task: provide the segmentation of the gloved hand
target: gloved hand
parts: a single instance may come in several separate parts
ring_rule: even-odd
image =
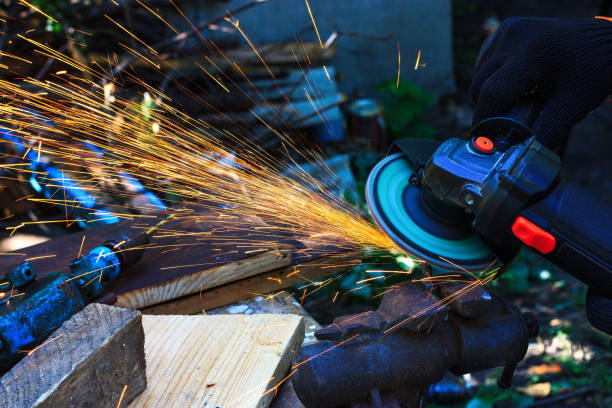
[[[554,149],[564,140],[572,126],[581,120],[612,92],[612,22],[601,19],[512,18],[504,21],[499,27],[484,43],[475,64],[475,75],[469,93],[475,105],[474,124],[485,118],[502,114],[510,110],[520,96],[537,88],[546,98],[540,115],[532,128],[537,139],[549,148]]]

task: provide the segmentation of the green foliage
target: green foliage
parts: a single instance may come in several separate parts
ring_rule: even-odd
[[[392,138],[397,139],[405,138],[409,137],[433,139],[437,133],[436,129],[430,124],[424,121],[423,114],[434,104],[435,100],[433,96],[420,87],[408,81],[400,81],[398,86],[396,80],[385,80],[375,88],[383,95],[382,104],[384,108],[384,113],[388,132]]]
[[[528,291],[529,287],[529,267],[527,263],[522,260],[517,259],[509,269],[498,280],[498,284],[502,286],[507,290],[513,293],[524,293]]]
[[[45,30],[49,32],[61,32],[63,29],[61,23],[70,23],[72,15],[68,13],[64,4],[66,0],[33,0],[32,4],[46,14],[56,20],[60,20],[60,22],[55,22],[48,18],[46,22]]]
[[[533,398],[516,392],[512,390],[501,390],[495,383],[480,386],[476,395],[466,406],[468,408],[493,408],[498,405],[518,407],[527,405],[533,402]]]
[[[534,253],[533,251],[526,250],[522,250],[505,273],[492,283],[493,287],[502,288],[511,293],[520,294],[526,293],[533,282],[544,280],[550,280],[555,277],[550,271],[555,269],[550,263]]]
[[[345,200],[365,213],[368,213],[365,196],[365,187],[366,181],[371,170],[383,156],[372,152],[356,152],[351,155],[351,169],[355,178],[357,197],[353,194],[344,196]]]
[[[354,268],[347,274],[338,279],[339,285],[338,289],[343,296],[343,301],[349,303],[354,303],[367,304],[374,307],[382,297],[374,298],[373,297],[387,290],[391,286],[404,281],[422,278],[423,274],[419,267],[419,264],[413,265],[408,264],[405,257],[395,255],[377,250],[370,250],[365,248],[362,253],[362,263]],[[406,273],[385,274],[381,271],[393,271],[397,272],[405,271]],[[358,283],[364,280],[373,278],[380,278],[360,283]]]

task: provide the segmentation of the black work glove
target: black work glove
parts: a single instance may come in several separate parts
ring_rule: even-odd
[[[504,21],[499,27],[484,43],[475,64],[475,75],[469,93],[475,105],[474,124],[485,118],[503,114],[510,110],[520,96],[535,89],[544,95],[545,99],[542,111],[532,128],[537,139],[552,150],[561,144],[573,126],[601,103],[612,91],[612,22],[601,19],[512,18]]]

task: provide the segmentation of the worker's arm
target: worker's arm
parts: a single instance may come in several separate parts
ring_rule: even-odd
[[[504,21],[496,31],[485,41],[475,64],[475,75],[470,91],[471,98],[475,104],[474,123],[491,116],[505,113],[515,104],[518,97],[536,88],[546,96],[542,111],[533,127],[534,134],[541,143],[553,149],[561,143],[573,125],[580,121],[612,92],[612,22],[601,18],[582,19],[513,18]]]

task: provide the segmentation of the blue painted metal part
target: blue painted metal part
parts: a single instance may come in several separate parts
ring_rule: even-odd
[[[40,344],[74,314],[83,308],[87,302],[99,296],[103,290],[106,283],[111,281],[141,259],[145,247],[149,242],[147,233],[132,235],[125,233],[95,248],[85,255],[69,264],[71,270],[69,274],[55,272],[45,275],[39,279],[34,279],[35,274],[30,265],[26,262],[5,275],[0,282],[0,290],[4,293],[0,300],[0,371],[8,369],[23,357],[27,352]]]
[[[78,222],[79,226],[85,229],[102,224],[112,224],[121,221],[110,211],[98,206],[95,199],[73,179],[63,173],[62,170],[44,161],[40,161],[36,150],[32,149],[26,154],[25,158],[31,161],[31,169],[33,173],[29,180],[31,186],[37,193],[42,194],[46,199],[57,193],[57,186],[61,186],[65,190],[67,201],[74,202],[67,212],[77,218],[86,218],[86,220]],[[146,189],[144,185],[134,178],[120,172],[121,179],[129,178],[129,184],[149,202],[153,207],[160,209],[167,209],[166,205],[154,194]],[[15,136],[9,129],[0,126],[0,137],[9,142],[16,148],[19,153],[23,153],[29,148],[19,137]],[[100,157],[104,156],[104,150],[91,143],[83,142],[82,145]],[[53,122],[36,112],[30,111],[32,115],[48,126],[52,126]]]
[[[65,274],[54,272],[46,275],[28,284],[24,295],[12,298],[0,306],[0,371],[9,369],[32,349],[39,345],[41,341],[47,338],[65,321],[85,306],[86,302],[76,281]]]
[[[80,211],[85,218],[91,218],[92,209],[97,206],[94,198],[75,181],[64,173],[59,169],[51,164],[38,160],[38,152],[34,150],[30,150],[25,157],[31,162],[30,167],[33,173],[29,180],[31,187],[38,193],[48,199],[55,194],[59,185],[66,191],[66,200],[73,205],[67,209],[69,214],[74,215]],[[0,134],[2,138],[11,143],[19,153],[27,151],[27,147],[20,138],[16,137],[8,129],[0,129]],[[94,210],[94,218],[89,220],[91,222],[82,221],[78,224],[83,228],[87,228],[101,224],[112,224],[120,221],[119,217],[113,216],[97,217]],[[111,214],[108,210],[104,210],[107,214]]]
[[[15,268],[6,276],[11,286],[15,288],[20,288],[26,285],[35,279],[36,275],[33,270],[29,262],[25,262]]]
[[[97,296],[102,292],[104,284],[116,278],[121,270],[121,263],[119,257],[108,246],[98,246],[91,251],[86,255],[70,263],[71,274],[79,282],[79,286],[92,298]]]

